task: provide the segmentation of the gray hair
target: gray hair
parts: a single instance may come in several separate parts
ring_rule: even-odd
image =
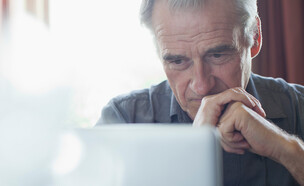
[[[235,7],[235,12],[238,17],[238,25],[239,29],[236,30],[235,35],[240,36],[234,38],[237,40],[241,39],[246,46],[251,46],[255,43],[253,37],[258,31],[257,22],[256,17],[258,17],[257,4],[257,0],[231,0]],[[156,0],[142,0],[140,11],[140,19],[141,23],[151,30],[153,33],[152,22],[152,13],[154,5]],[[190,8],[195,9],[202,6],[206,2],[212,0],[167,0],[169,7],[173,10],[183,9]],[[237,45],[240,42],[235,41]]]

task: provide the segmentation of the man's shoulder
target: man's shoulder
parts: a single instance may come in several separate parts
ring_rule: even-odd
[[[121,104],[126,102],[141,101],[151,102],[151,97],[168,96],[170,97],[171,95],[171,90],[169,85],[167,81],[164,81],[156,85],[153,85],[149,88],[138,90],[134,90],[128,93],[119,95],[119,96],[114,97],[111,101],[117,104]]]
[[[290,83],[286,82],[284,79],[280,78],[276,78],[260,76],[260,75],[253,74],[252,77],[253,83],[255,84],[256,88],[259,92],[270,92],[280,94],[295,94],[299,96],[304,97],[304,86],[302,85]]]
[[[169,85],[167,81],[163,81],[163,82],[157,85],[151,86],[149,89],[135,90],[129,93],[120,95],[115,97],[103,108],[100,119],[97,124],[108,123],[152,123],[158,121],[169,121],[169,113],[170,109],[172,92]]]
[[[284,124],[281,124],[281,128],[292,133],[300,133],[295,131],[296,121],[299,121],[300,123],[304,123],[304,119],[302,115],[297,113],[303,113],[304,109],[304,86],[300,85],[288,83],[284,80],[280,78],[275,78],[265,77],[257,75],[252,75],[252,80],[256,91],[256,95],[261,103],[266,113],[268,119],[285,119],[289,121]]]

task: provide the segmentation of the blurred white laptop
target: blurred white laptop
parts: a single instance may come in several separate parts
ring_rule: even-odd
[[[195,128],[189,125],[177,125],[133,124],[115,125],[107,125],[91,129],[76,129],[73,134],[79,142],[81,151],[77,164],[72,170],[60,175],[56,174],[54,185],[71,185],[75,186],[79,185],[122,186],[218,186],[222,185],[222,152],[217,133],[214,128],[207,126]],[[79,155],[72,153],[71,158]]]

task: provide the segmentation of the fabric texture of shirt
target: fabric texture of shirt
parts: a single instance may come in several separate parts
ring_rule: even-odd
[[[192,123],[192,121],[179,105],[166,80],[158,85],[153,86],[149,89],[134,91],[128,94],[119,96],[111,100],[103,109],[99,120],[96,125],[115,123],[170,123],[174,124],[183,123]],[[281,79],[268,78],[253,74],[252,73],[246,91],[258,99],[266,113],[266,119],[272,122],[287,132],[295,135],[303,140],[304,132],[304,87],[300,85],[290,84]],[[283,186],[298,185],[286,168],[273,160],[248,152],[243,155],[239,155],[225,152],[223,152],[223,161],[224,185],[244,185],[248,186],[253,185],[278,185]]]

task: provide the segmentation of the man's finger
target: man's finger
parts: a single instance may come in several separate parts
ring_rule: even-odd
[[[243,140],[239,142],[234,142],[236,143],[232,142],[229,142],[224,139],[222,139],[222,143],[223,143],[230,147],[230,148],[237,149],[244,149],[242,150],[248,149],[249,151],[250,147],[250,146],[246,140]]]
[[[243,89],[239,89],[244,92],[245,95],[249,97],[249,99],[251,99],[255,104],[255,105],[252,109],[256,112],[263,117],[266,117],[266,114],[263,108],[262,107],[262,106],[258,99],[257,99],[252,95],[248,93]]]
[[[233,148],[229,146],[225,143],[222,141],[221,140],[221,144],[223,148],[226,152],[238,154],[244,154],[245,152],[245,150],[243,149],[237,148]]]

